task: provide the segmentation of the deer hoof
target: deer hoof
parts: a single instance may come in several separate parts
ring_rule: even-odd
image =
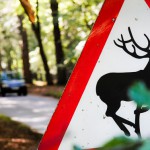
[[[138,114],[146,112],[149,110],[149,107],[143,107],[139,109],[136,109],[134,112],[134,114]]]
[[[135,130],[135,132],[139,138],[142,138],[139,130]]]
[[[128,131],[126,131],[124,132],[126,136],[130,136],[130,132]]]
[[[149,109],[149,107],[142,107],[141,109],[141,113],[147,112]]]

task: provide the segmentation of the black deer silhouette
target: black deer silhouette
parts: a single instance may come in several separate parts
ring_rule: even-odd
[[[148,108],[143,105],[144,106],[137,106],[136,110],[134,111],[135,117],[135,123],[132,122],[117,115],[116,113],[120,107],[121,105],[121,101],[130,101],[129,97],[128,96],[128,89],[133,83],[137,81],[141,81],[145,82],[146,86],[150,88],[150,61],[149,61],[144,69],[145,70],[140,70],[136,72],[115,73],[109,73],[102,76],[98,81],[96,87],[96,92],[97,94],[103,102],[107,105],[106,116],[112,117],[113,119],[122,131],[129,137],[130,133],[124,124],[126,124],[135,128],[135,133],[140,137],[141,137],[140,128],[140,121],[139,123],[140,117],[140,113],[144,113],[144,112],[148,111]],[[128,54],[135,58],[139,59],[144,58],[150,58],[150,41],[146,34],[144,34],[148,42],[148,46],[144,48],[138,45],[133,36],[130,27],[128,27],[128,31],[130,36],[130,40],[124,40],[124,38],[122,34],[120,39],[118,39],[119,45],[114,39],[114,44],[118,47],[122,49]],[[127,47],[128,43],[132,44],[133,50],[133,52],[129,51]],[[138,55],[137,50],[137,49],[145,54],[141,55]]]

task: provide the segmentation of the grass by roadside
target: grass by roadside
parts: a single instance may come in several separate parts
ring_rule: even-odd
[[[48,86],[44,85],[45,86],[32,85],[28,85],[28,90],[30,94],[32,94],[44,96],[51,96],[59,99],[61,96],[63,92],[64,88],[64,86],[55,86],[57,85],[52,86]]]
[[[29,127],[21,123],[11,120],[10,118],[0,114],[0,149],[3,150],[36,150],[41,139],[42,138],[42,134],[40,134],[31,130]]]

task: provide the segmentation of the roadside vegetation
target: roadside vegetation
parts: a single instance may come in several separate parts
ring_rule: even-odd
[[[11,120],[11,118],[5,116],[0,114],[0,149],[3,150],[36,150],[40,141],[42,137],[42,134],[40,134],[32,130],[27,126],[21,123]]]
[[[51,85],[53,86],[42,85],[44,86],[32,85],[28,85],[28,89],[29,93],[34,95],[35,93],[35,95],[46,96],[50,96],[55,98],[60,99],[61,96],[64,90],[65,86]]]

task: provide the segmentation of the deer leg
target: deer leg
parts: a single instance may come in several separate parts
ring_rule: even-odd
[[[119,121],[128,125],[135,128],[135,124],[132,122],[117,115],[116,114],[116,113],[120,106],[120,104],[112,104],[115,106],[112,107],[111,105],[111,107],[107,105],[108,106],[107,109],[106,116],[107,114],[111,115],[112,114],[110,113],[115,114],[115,116]],[[111,108],[111,109],[110,110],[110,108]]]
[[[135,125],[133,123],[120,117],[116,115],[117,110],[119,109],[120,105],[118,102],[117,104],[113,104],[113,106],[111,105],[109,106],[108,104],[107,107],[106,115],[112,117],[121,130],[126,134],[124,135],[130,136],[130,132],[128,130],[124,125],[123,122],[131,125],[131,126]]]
[[[139,136],[137,137],[141,138],[140,125],[140,118],[141,108],[137,107],[138,108],[134,111],[135,115],[135,133]]]
[[[130,126],[135,128],[135,124],[134,123],[123,118],[115,114],[118,119],[119,120],[124,123]]]
[[[135,133],[139,136],[137,137],[141,138],[140,125],[140,114],[145,112],[149,110],[149,108],[147,107],[138,107],[138,105],[135,111],[134,110],[135,118]]]
[[[119,127],[125,134],[126,136],[130,136],[130,132],[128,130],[124,125],[118,118],[118,116],[114,114],[114,115],[111,116]]]

